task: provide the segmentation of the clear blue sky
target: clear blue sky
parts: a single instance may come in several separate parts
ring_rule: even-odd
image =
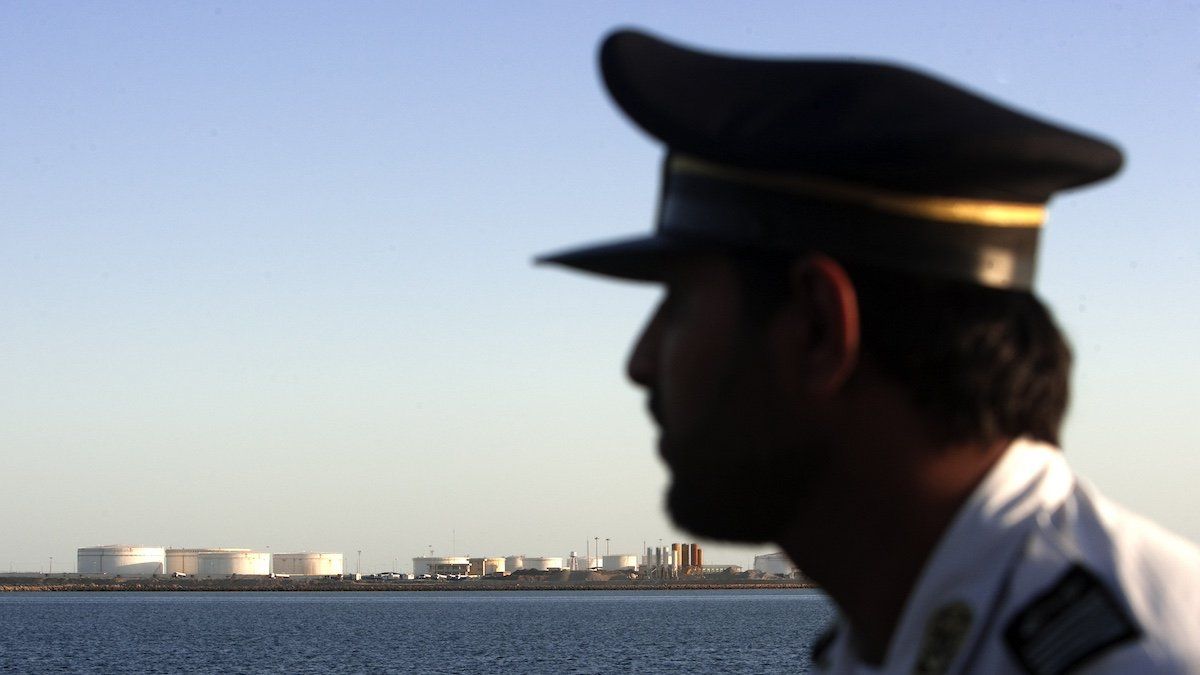
[[[660,150],[619,116],[602,93],[594,63],[597,41],[612,27],[632,24],[693,44],[766,55],[871,55],[923,66],[1012,104],[1113,138],[1128,152],[1127,169],[1113,182],[1055,200],[1044,242],[1038,286],[1073,338],[1079,360],[1066,447],[1075,466],[1109,494],[1194,539],[1200,539],[1198,376],[1200,261],[1200,8],[1194,3],[975,2],[537,3],[8,3],[0,5],[0,510],[0,566],[70,568],[78,545],[121,543],[363,551],[364,567],[378,570],[433,548],[439,553],[562,555],[597,535],[622,552],[681,538],[661,512],[664,481],[640,395],[620,376],[624,354],[657,291],[531,267],[535,252],[646,229],[650,225]],[[755,550],[712,545],[707,560],[747,564]]]

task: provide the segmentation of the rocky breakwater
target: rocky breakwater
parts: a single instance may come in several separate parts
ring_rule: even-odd
[[[245,591],[259,592],[320,591],[606,591],[735,590],[797,589],[814,587],[808,582],[778,577],[756,578],[737,575],[710,577],[687,577],[676,579],[643,579],[617,573],[551,571],[517,574],[479,579],[439,580],[387,580],[310,577],[273,578],[267,577],[238,577],[222,579],[168,578],[92,578],[73,576],[0,578],[0,592],[111,592],[115,591],[154,592],[222,592]]]

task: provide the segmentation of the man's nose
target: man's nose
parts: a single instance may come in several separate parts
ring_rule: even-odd
[[[630,380],[639,385],[648,388],[652,388],[657,369],[659,335],[661,320],[661,307],[650,318],[638,337],[631,352],[626,365],[626,373]]]

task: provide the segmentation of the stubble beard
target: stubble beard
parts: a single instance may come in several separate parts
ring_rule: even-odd
[[[676,525],[696,535],[738,543],[761,543],[777,541],[790,529],[828,458],[828,445],[811,432],[800,435],[804,425],[795,423],[794,411],[785,410],[768,377],[755,377],[752,370],[738,366],[714,398],[713,410],[691,433],[676,436],[664,429],[661,441],[673,478],[667,496],[667,508]]]
[[[674,522],[680,527],[698,536],[741,543],[761,543],[779,541],[797,519],[814,474],[814,464],[808,461],[804,448],[782,448],[767,455],[758,455],[756,450],[739,457],[738,453],[749,449],[739,444],[720,444],[713,442],[703,452],[717,452],[733,455],[724,461],[689,462],[672,466],[672,480],[667,497],[668,510]],[[694,444],[682,451],[687,453],[700,449]]]

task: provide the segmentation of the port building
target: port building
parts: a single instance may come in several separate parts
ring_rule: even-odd
[[[576,551],[571,551],[567,561],[567,569],[574,571],[583,571],[597,569],[602,566],[602,558],[590,555],[581,555]]]

